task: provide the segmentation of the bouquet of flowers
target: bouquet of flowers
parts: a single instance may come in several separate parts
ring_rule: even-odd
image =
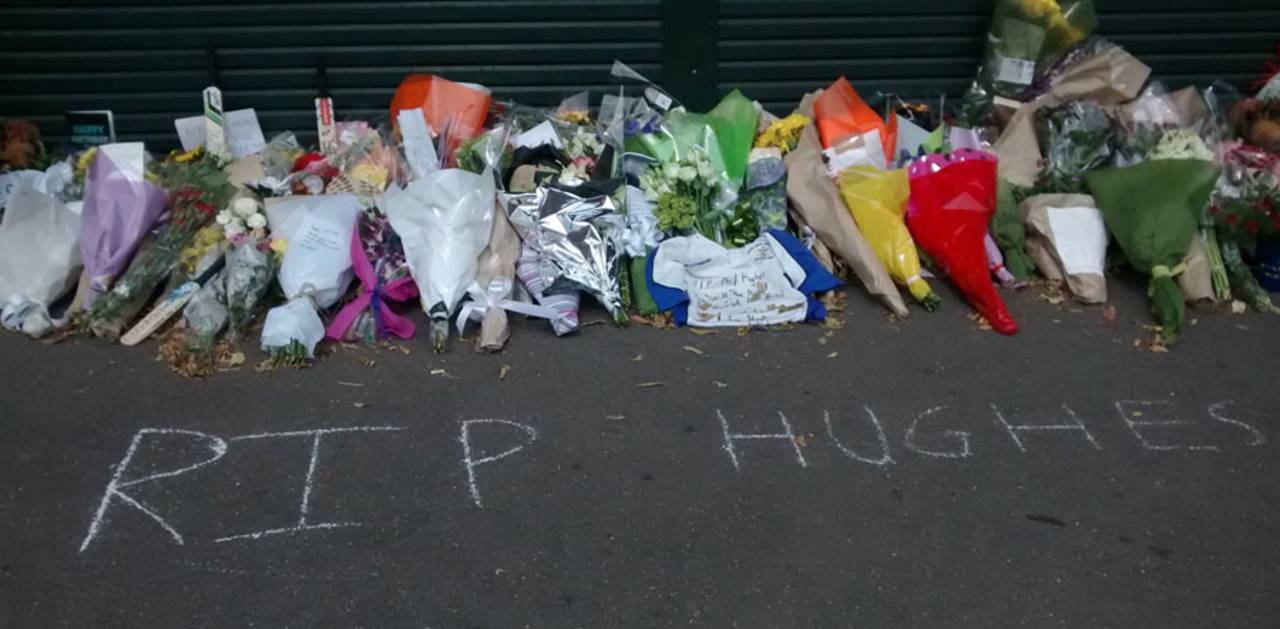
[[[1003,254],[1005,269],[1018,281],[1025,281],[1033,268],[1033,263],[1028,259],[1025,250],[1026,228],[1016,200],[1015,187],[1005,179],[999,178],[997,184],[997,201],[996,208],[988,228],[989,233]]]
[[[223,272],[215,281],[222,284],[221,298],[227,310],[228,340],[236,342],[245,335],[260,311],[279,264],[279,251],[272,248],[275,242],[264,239],[260,241],[246,241],[235,244],[225,254],[225,266]]]
[[[875,251],[881,263],[897,283],[907,287],[914,298],[928,311],[936,310],[942,302],[921,276],[921,266],[915,244],[905,222],[910,188],[907,170],[886,171],[870,166],[853,166],[844,170],[839,177],[838,184],[847,206],[857,225]]]
[[[374,205],[363,210],[357,217],[356,227],[352,234],[351,253],[355,274],[361,283],[359,295],[340,310],[328,328],[326,336],[331,340],[358,339],[371,345],[392,335],[402,338],[411,338],[414,332],[414,323],[390,310],[387,301],[402,302],[418,296],[418,289],[412,277],[401,240],[384,213]]]
[[[145,152],[141,143],[104,145],[83,154],[77,166],[83,166],[85,185],[82,225],[81,252],[91,291],[86,297],[84,306],[89,307],[99,295],[109,290],[117,275],[123,271],[143,238],[164,210],[167,197],[164,189],[146,181]]]
[[[58,325],[49,312],[49,306],[72,287],[81,267],[80,238],[81,225],[79,216],[54,196],[37,191],[30,183],[19,183],[7,199],[4,221],[0,223],[0,306],[3,310],[0,320],[4,327],[36,337],[42,336]]]
[[[831,149],[852,137],[877,137],[880,143],[878,155],[880,159],[876,166],[885,166],[884,158],[894,155],[896,136],[879,114],[865,103],[846,78],[842,76],[813,100],[814,115],[824,148]]]
[[[202,286],[183,309],[183,318],[185,326],[183,344],[180,351],[161,354],[170,359],[171,365],[178,372],[193,377],[201,377],[211,374],[214,368],[217,338],[227,324],[228,318],[223,282],[224,276],[220,273]]]
[[[1208,211],[1208,217],[1220,241],[1222,257],[1233,291],[1251,307],[1261,312],[1278,312],[1267,292],[1243,260],[1242,251],[1257,251],[1259,243],[1280,238],[1280,188],[1274,167],[1280,164],[1280,160],[1252,147],[1233,145],[1224,150],[1222,161],[1224,173],[1213,196],[1213,202]]]
[[[443,351],[449,335],[449,323],[477,272],[477,258],[488,242],[492,227],[495,204],[495,179],[488,173],[476,174],[460,169],[444,169],[413,181],[403,190],[393,187],[384,198],[385,210],[391,224],[400,236],[410,270],[419,287],[422,309],[432,318],[432,339],[435,351]]]
[[[879,298],[894,315],[904,317],[908,315],[908,310],[894,281],[879,259],[878,252],[869,244],[857,225],[838,188],[827,175],[822,159],[820,139],[815,125],[809,123],[801,131],[795,148],[788,153],[784,160],[787,170],[786,186],[788,199],[798,218],[809,226],[825,246],[845,262],[869,292]],[[812,112],[813,94],[806,94],[796,113],[807,118]]]
[[[640,178],[639,184],[648,198],[656,203],[654,213],[658,219],[658,227],[664,231],[672,234],[696,231],[717,243],[723,239],[724,232],[725,214],[712,206],[720,183],[719,175],[702,150],[695,148],[683,159],[654,164]]]
[[[353,276],[350,244],[357,214],[362,208],[362,201],[354,195],[316,195],[302,198],[300,222],[288,236],[288,243],[277,278],[288,302],[269,311],[261,334],[261,348],[271,354],[273,362],[289,364],[301,362],[314,357],[315,347],[325,336],[325,329],[317,311],[335,304],[345,293]]]
[[[1102,108],[1091,101],[1073,101],[1059,107],[1037,111],[1039,143],[1044,155],[1038,180],[1033,190],[1035,194],[1053,193],[1076,194],[1084,191],[1083,174],[1104,166],[1111,157],[1110,143],[1112,134],[1112,125]]]
[[[975,308],[998,333],[1009,335],[1016,334],[1017,327],[991,280],[984,243],[988,226],[996,204],[996,160],[991,154],[963,149],[948,155],[930,155],[915,161],[910,168],[911,211],[907,213],[907,226],[922,249],[942,268]]]
[[[617,206],[611,194],[596,194],[581,188],[576,192],[540,187],[536,192],[521,199],[509,200],[511,224],[526,244],[536,252],[538,279],[534,283],[543,295],[584,290],[592,294],[608,311],[616,323],[622,324],[627,320],[618,279],[623,248],[620,238],[625,231],[625,218],[617,212]],[[518,268],[517,272],[524,280],[524,271]]]
[[[1183,293],[1173,278],[1184,270],[1183,261],[1199,229],[1200,219],[1209,201],[1220,171],[1213,163],[1194,159],[1150,160],[1133,166],[1106,169],[1087,173],[1085,179],[1109,229],[1134,268],[1151,276],[1149,290],[1154,312],[1161,326],[1161,336],[1167,344],[1176,341],[1181,332],[1184,310]]]
[[[983,83],[996,93],[1010,97],[1016,97],[1030,86],[1052,66],[1059,56],[1083,40],[1097,27],[1097,18],[1092,0],[997,0],[987,35],[987,46],[980,74]]]
[[[126,272],[108,293],[93,303],[83,323],[97,336],[114,340],[131,317],[158,285],[173,272],[179,262],[182,251],[189,245],[199,230],[214,220],[218,208],[226,205],[235,191],[224,175],[216,157],[202,155],[184,163],[171,158],[158,168],[160,180],[171,190],[167,223],[161,227],[150,246],[142,250]]]
[[[738,203],[751,210],[747,217],[760,233],[770,229],[786,230],[787,224],[786,168],[782,159],[781,150],[777,148],[753,149],[747,167],[745,189]],[[755,239],[755,233],[742,243],[729,242],[734,246],[741,246]]]

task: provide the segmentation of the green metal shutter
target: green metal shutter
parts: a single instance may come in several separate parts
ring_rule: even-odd
[[[779,114],[790,111],[802,93],[824,86],[843,73],[861,90],[868,95],[878,90],[922,98],[961,94],[971,81],[980,58],[992,3],[988,0],[897,2],[889,0],[720,0],[718,48],[720,92],[738,88]],[[1173,87],[1189,83],[1206,84],[1218,79],[1241,85],[1255,77],[1280,40],[1280,0],[1097,0],[1101,33],[1152,65],[1154,75]]]
[[[339,118],[385,115],[394,89],[407,73],[431,73],[490,86],[496,98],[549,106],[578,91],[608,87],[610,63],[617,57],[658,81],[661,77],[661,5],[659,0],[466,0],[387,2],[173,0],[146,2],[25,0],[0,4],[0,116],[28,117],[55,140],[65,133],[64,111],[74,109],[112,109],[120,138],[175,145],[174,118],[200,113],[200,91],[210,82],[208,48],[214,45],[226,109],[255,107],[266,134],[290,129],[314,141],[313,101],[317,89],[316,64],[322,57],[328,69],[328,84]]]

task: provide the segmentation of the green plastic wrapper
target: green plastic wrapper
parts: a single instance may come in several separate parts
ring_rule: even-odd
[[[745,176],[749,155],[756,132],[758,117],[758,113],[753,102],[747,98],[738,90],[734,90],[724,97],[720,103],[707,114],[707,121],[713,129],[719,145],[728,179],[735,188],[740,187]]]
[[[1094,171],[1085,174],[1085,181],[1101,212],[1108,229],[1119,244],[1132,267],[1151,276],[1148,290],[1154,314],[1161,326],[1161,336],[1166,343],[1175,342],[1181,334],[1184,311],[1184,297],[1174,277],[1183,271],[1182,263],[1199,228],[1201,216],[1208,204],[1219,175],[1219,169],[1211,162],[1189,159],[1151,160],[1132,166]]]
[[[1034,267],[1025,251],[1026,231],[1013,191],[1013,185],[1004,179],[999,179],[996,210],[991,219],[989,226],[990,233],[1003,254],[1005,268],[1019,281],[1026,280]]]
[[[645,154],[662,162],[667,162],[685,159],[694,147],[700,148],[723,181],[727,192],[732,193],[740,187],[744,178],[749,155],[756,130],[758,114],[753,103],[736,90],[729,94],[710,112],[703,114],[676,111],[668,114],[657,132],[629,136],[626,141],[627,150]]]
[[[647,256],[639,256],[630,258],[629,264],[630,282],[632,294],[632,307],[639,315],[650,316],[658,314],[659,310],[649,291],[646,280],[646,272]]]

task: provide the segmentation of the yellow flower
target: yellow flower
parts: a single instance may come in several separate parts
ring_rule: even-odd
[[[283,256],[287,249],[288,243],[286,239],[282,238],[276,238],[271,240],[270,247],[273,252],[280,256]]]
[[[171,155],[173,160],[178,163],[188,163],[200,157],[204,150],[204,146],[197,146],[191,150],[181,153],[177,153],[175,150]]]
[[[557,118],[563,121],[581,125],[586,125],[591,123],[590,113],[586,110],[568,110],[557,114]]]
[[[180,253],[179,262],[179,267],[185,274],[189,275],[193,273],[199,261],[224,239],[223,230],[216,226],[206,226],[197,231],[191,244]]]
[[[810,123],[811,119],[800,114],[792,114],[773,123],[757,137],[755,144],[756,148],[774,147],[779,148],[784,155],[793,148],[805,126]]]
[[[74,169],[75,176],[77,180],[83,180],[93,159],[96,154],[97,148],[93,147],[82,153],[78,159]]]

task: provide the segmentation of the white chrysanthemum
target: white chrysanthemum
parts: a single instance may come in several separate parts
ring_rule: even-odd
[[[246,219],[257,213],[258,209],[257,203],[253,199],[242,197],[235,200],[231,208],[234,214],[239,218]]]
[[[227,226],[234,218],[232,214],[229,210],[223,210],[218,212],[215,218],[216,223],[221,226]]]
[[[260,213],[254,213],[247,218],[245,222],[250,229],[258,229],[266,227],[267,222],[266,218]]]

